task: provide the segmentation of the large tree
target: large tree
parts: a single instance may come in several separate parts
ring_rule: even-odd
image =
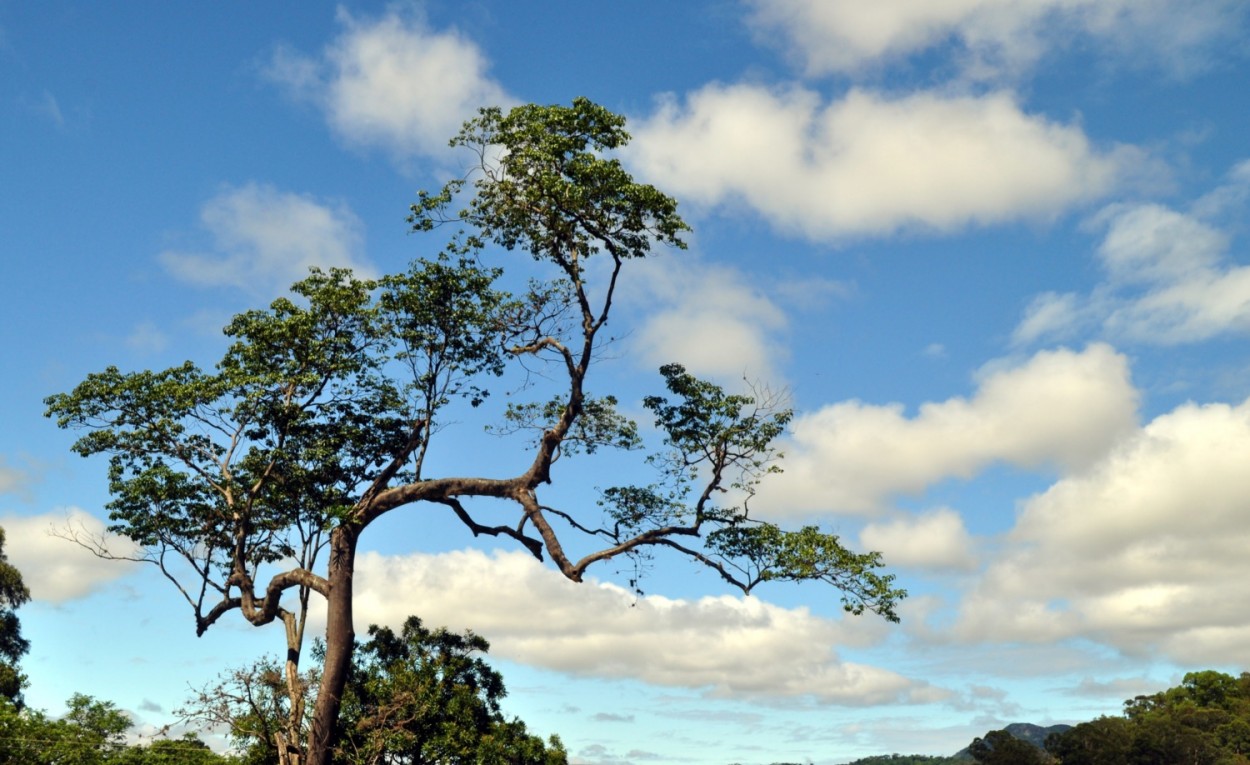
[[[4,551],[5,531],[0,527],[0,699],[6,699],[20,708],[22,703],[22,692],[24,678],[18,667],[19,660],[29,649],[29,642],[21,635],[21,626],[15,610],[29,600],[30,594],[19,571],[9,563]]]
[[[660,245],[680,248],[686,228],[671,197],[635,181],[612,154],[628,141],[623,118],[580,98],[571,105],[484,109],[451,142],[473,156],[472,173],[413,204],[411,222],[417,231],[451,230],[445,251],[399,274],[369,281],[342,270],[316,271],[268,308],[238,315],[225,331],[234,342],[212,371],[189,362],[163,371],[122,372],[114,367],[90,376],[72,391],[48,398],[48,413],[62,427],[82,429],[76,452],[109,455],[111,530],[135,540],[188,601],[200,634],[234,610],[256,626],[280,621],[286,626],[288,690],[296,696],[308,599],[314,594],[326,600],[325,661],[306,747],[297,728],[303,712],[294,702],[283,751],[288,762],[326,764],[354,646],[352,583],[358,544],[368,526],[397,509],[422,506],[452,513],[472,534],[508,538],[578,582],[595,563],[665,549],[703,563],[745,593],[767,580],[821,580],[838,587],[848,612],[875,611],[893,620],[900,591],[881,573],[879,555],[854,553],[814,527],[785,531],[750,514],[752,487],[777,457],[772,444],[791,416],[770,400],[729,394],[672,364],[661,369],[669,394],[644,400],[665,443],[649,457],[655,481],[604,488],[599,502],[577,507],[550,502],[543,487],[570,476],[566,460],[605,447],[633,449],[642,445],[637,427],[617,411],[614,396],[593,397],[586,386],[601,354],[622,268]],[[483,459],[461,475],[434,474],[434,456],[460,407],[487,404],[495,379],[518,367],[540,385],[518,389],[498,412],[500,431],[532,431],[520,469],[512,459]],[[499,287],[500,270],[481,261],[517,250],[528,252],[539,275],[514,294]]]

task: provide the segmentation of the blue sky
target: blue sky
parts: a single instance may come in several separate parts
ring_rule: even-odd
[[[465,164],[445,142],[478,106],[591,98],[627,116],[635,139],[623,156],[633,173],[676,197],[694,230],[689,251],[638,262],[622,288],[620,350],[604,360],[598,389],[619,389],[631,409],[656,386],[655,367],[672,360],[732,387],[745,377],[787,392],[798,414],[784,442],[786,472],[762,487],[756,510],[784,525],[817,521],[855,546],[879,550],[910,593],[900,624],[841,616],[835,594],[816,586],[776,587],[744,599],[680,560],[658,559],[637,599],[611,567],[577,587],[515,550],[476,542],[443,519],[401,515],[371,529],[359,572],[358,629],[409,615],[485,634],[512,690],[507,705],[541,733],[560,733],[579,764],[839,762],[878,752],[952,753],[983,732],[1013,721],[1072,722],[1118,711],[1122,699],[1174,684],[1186,670],[1250,665],[1250,360],[1250,264],[1244,220],[1250,204],[1247,14],[1240,0],[981,0],[859,3],[854,0],[694,0],[684,3],[221,4],[0,2],[0,335],[7,373],[0,380],[0,524],[35,597],[20,613],[31,643],[29,701],[55,712],[75,690],[118,701],[146,731],[167,723],[192,687],[281,645],[280,631],[225,621],[197,640],[188,610],[153,569],[94,559],[46,532],[53,525],[103,529],[104,464],[70,455],[72,437],[43,418],[41,400],[103,367],[162,368],[190,358],[208,366],[224,348],[219,329],[234,312],[268,303],[311,265],[344,265],[379,275],[437,250],[438,242],[406,233],[407,204]],[[516,454],[506,444],[466,436],[445,463],[505,471]]]

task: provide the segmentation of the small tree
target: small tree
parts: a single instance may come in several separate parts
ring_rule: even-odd
[[[502,676],[483,660],[490,644],[478,634],[425,629],[418,617],[410,616],[398,635],[386,627],[371,626],[369,632],[371,639],[359,647],[346,690],[342,713],[339,753],[335,760],[345,765],[373,765],[396,762],[418,765],[447,762],[508,763],[512,765],[563,765],[567,760],[562,746],[555,737],[548,742],[527,732],[524,722],[503,716],[499,702],[506,694]]]
[[[101,701],[82,694],[75,694],[68,700],[68,712],[59,719],[49,719],[42,711],[27,709],[19,710],[6,700],[0,700],[0,762],[27,765],[93,765],[116,761],[125,750],[124,733],[132,726],[129,717],[111,702]]]
[[[19,710],[22,705],[22,690],[26,680],[18,668],[18,661],[29,651],[29,642],[22,637],[20,621],[14,611],[29,600],[30,594],[19,571],[8,561],[4,552],[5,532],[0,527],[0,698],[12,702]]]
[[[748,503],[760,474],[775,469],[773,441],[791,417],[768,401],[728,394],[672,364],[661,370],[670,395],[645,400],[665,443],[650,459],[659,476],[653,484],[609,487],[602,494],[602,525],[587,508],[555,507],[540,496],[557,477],[557,461],[602,448],[639,448],[638,428],[617,412],[614,396],[592,397],[587,388],[624,266],[660,245],[682,247],[683,222],[672,199],[631,177],[611,154],[628,140],[622,118],[582,98],[570,105],[483,109],[451,143],[473,152],[476,173],[433,194],[421,193],[410,220],[419,232],[450,224],[457,228],[444,253],[393,276],[364,281],[343,270],[315,271],[267,309],[240,314],[225,330],[234,343],[212,372],[190,362],[163,371],[124,373],[113,367],[92,375],[71,392],[47,398],[48,413],[61,426],[86,431],[73,447],[80,455],[108,454],[112,531],[134,539],[189,603],[200,634],[233,610],[255,625],[283,622],[287,647],[284,675],[293,702],[280,756],[288,763],[326,765],[354,647],[352,583],[358,542],[371,524],[398,508],[420,505],[453,513],[471,533],[511,539],[576,582],[596,563],[664,548],[706,564],[744,593],[769,580],[819,580],[839,587],[848,612],[874,611],[894,620],[899,591],[879,569],[879,554],[855,554],[815,528],[788,531],[752,517]],[[487,402],[492,382],[515,363],[556,381],[548,397],[507,405],[498,412],[501,430],[535,433],[521,472],[500,475],[490,463],[469,475],[431,475],[427,460],[458,403],[477,407]],[[298,665],[309,596],[326,599],[325,661],[306,747],[297,734],[301,703]],[[501,270],[480,265],[489,245],[528,252],[546,274],[517,295],[496,287]],[[578,558],[567,551],[570,534],[599,544]],[[458,213],[452,207],[471,188],[471,199]],[[498,518],[505,503],[514,509],[510,521]]]
[[[499,702],[506,694],[504,678],[483,659],[490,645],[481,635],[427,629],[416,616],[409,616],[399,634],[377,624],[369,627],[370,640],[357,645],[342,697],[334,756],[334,765],[378,765],[384,763],[506,763],[510,765],[565,765],[567,756],[555,735],[546,741],[528,732],[524,721],[503,716]],[[279,665],[265,658],[253,665],[228,672],[220,680],[198,693],[180,713],[188,723],[228,729],[245,763],[275,763],[290,709]],[[314,696],[319,669],[306,671],[305,684]]]
[[[968,751],[976,762],[991,765],[1045,765],[1053,761],[1042,749],[1029,742],[1018,738],[1005,730],[995,730],[973,740]]]
[[[43,711],[26,708],[19,710],[9,701],[0,699],[0,763],[16,765],[228,765],[236,761],[214,753],[192,733],[178,740],[161,739],[146,745],[128,745],[124,734],[133,727],[129,716],[112,703],[81,694],[74,694],[69,700],[66,714],[57,719],[49,718]]]
[[[226,672],[214,683],[197,692],[184,708],[175,711],[184,722],[208,729],[228,731],[236,750],[241,752],[241,762],[245,765],[267,765],[284,760],[283,752],[288,741],[301,741],[308,727],[307,695],[316,684],[317,670],[306,670],[297,677],[297,693],[292,693],[284,675],[283,664],[264,657],[251,665]]]
[[[358,765],[450,763],[506,763],[510,765],[566,765],[567,756],[557,736],[546,740],[530,733],[522,719],[505,717],[499,705],[506,692],[502,676],[483,658],[490,647],[486,639],[467,630],[464,634],[424,627],[418,617],[410,616],[399,633],[373,624],[369,629],[370,640],[357,644],[344,693],[332,762],[336,765]],[[289,715],[279,667],[270,660],[261,660],[252,666],[228,672],[218,682],[199,692],[179,714],[189,723],[229,728],[244,763],[270,763],[278,761],[274,732],[282,729]],[[318,669],[307,672],[314,695]]]

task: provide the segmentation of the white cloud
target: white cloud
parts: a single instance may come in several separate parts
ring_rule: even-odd
[[[1226,331],[1250,331],[1250,267],[1222,264],[1228,241],[1223,234],[1202,222],[1155,205],[1141,205],[1112,211],[1108,233],[1099,252],[1113,289],[1144,285],[1146,291],[1115,303],[1104,319],[1104,328],[1112,335],[1142,341],[1172,343],[1202,341]]]
[[[682,257],[662,257],[643,261],[626,290],[627,299],[640,316],[639,327],[630,339],[631,356],[650,368],[673,362],[680,363],[695,375],[715,377],[727,383],[749,380],[780,380],[778,366],[785,358],[784,344],[777,338],[789,326],[786,314],[758,284],[749,283],[744,275],[728,266],[707,264]]]
[[[435,555],[385,556],[371,552],[362,554],[357,563],[355,612],[358,630],[370,623],[397,625],[414,611],[428,624],[475,630],[492,641],[492,656],[580,676],[637,679],[653,685],[702,689],[716,697],[812,697],[829,704],[858,705],[929,701],[942,696],[942,691],[883,669],[839,661],[833,646],[878,641],[890,625],[875,617],[851,618],[838,622],[814,616],[805,609],[784,609],[751,597],[706,597],[696,601],[637,595],[614,585],[591,581],[576,585],[525,553],[466,550]]]
[[[1112,205],[1099,216],[1108,223],[1108,230],[1100,248],[1100,259],[1112,281],[1126,284],[1139,283],[1152,284],[1173,282],[1184,279],[1194,272],[1208,270],[1216,264],[1227,245],[1227,237],[1202,222],[1154,204],[1137,205]]]
[[[860,533],[860,548],[881,551],[887,567],[908,567],[941,571],[967,571],[977,567],[977,556],[973,548],[972,540],[959,514],[948,508],[941,508],[913,517],[900,518],[888,522],[868,524]]]
[[[1250,403],[1186,405],[1158,417],[1089,470],[1063,478],[1046,491],[1027,500],[999,558],[988,567],[978,586],[964,601],[956,634],[967,640],[1051,641],[1076,636],[1099,640],[1130,654],[1162,653],[1177,661],[1207,665],[1250,663],[1250,621],[1243,606],[1250,594],[1250,477]]]
[[[127,346],[136,351],[143,353],[155,353],[163,350],[167,347],[169,339],[167,334],[163,331],[152,321],[143,321],[135,326],[126,339]]]
[[[1077,331],[1087,320],[1088,310],[1086,305],[1079,296],[1073,293],[1063,293],[1047,292],[1034,297],[1025,309],[1024,317],[1012,333],[1012,344],[1017,347],[1031,344],[1043,339],[1067,340],[1076,335]]]
[[[306,276],[310,267],[347,267],[364,276],[373,271],[362,255],[364,237],[360,220],[344,205],[325,205],[308,196],[279,191],[270,185],[251,183],[237,188],[228,188],[205,204],[200,213],[201,224],[213,237],[216,252],[211,254],[164,251],[158,257],[172,275],[184,281],[205,286],[231,286],[269,294],[284,291],[292,283]]]
[[[669,96],[651,116],[633,121],[630,157],[640,173],[680,197],[708,206],[743,204],[777,227],[815,240],[890,233],[910,228],[950,231],[970,225],[1052,217],[1075,205],[1108,192],[1140,152],[1125,147],[1106,152],[1094,149],[1078,126],[1061,124],[1023,112],[1012,93],[1002,91],[977,97],[922,92],[897,98],[855,88],[839,101],[825,106],[817,93],[799,87],[773,91],[757,85],[711,85],[680,100]]]
[[[61,108],[58,99],[50,92],[44,89],[38,98],[28,103],[27,108],[33,113],[43,118],[58,130],[64,130],[67,125],[67,120]]]
[[[1163,67],[1181,75],[1208,62],[1212,42],[1236,38],[1244,7],[1236,0],[959,0],[935,3],[930,0],[884,0],[870,4],[853,0],[747,0],[754,12],[750,20],[759,34],[795,56],[810,75],[857,72],[949,46],[964,75],[978,79],[1018,75],[1032,68],[1050,49],[1070,47],[1074,41],[1091,42],[1121,58]]]
[[[1077,685],[1064,691],[1066,695],[1083,698],[1122,700],[1159,691],[1159,682],[1146,676],[1140,676],[1116,678],[1106,681],[1101,681],[1089,676],[1084,676]]]
[[[777,513],[873,513],[890,497],[901,493],[917,494],[948,477],[967,479],[994,463],[1003,462],[1024,467],[1055,466],[1076,467],[1091,463],[1135,427],[1138,395],[1130,380],[1127,359],[1106,345],[1095,344],[1079,352],[1063,349],[1041,352],[1019,366],[999,366],[984,372],[975,396],[923,404],[914,416],[908,416],[901,404],[874,405],[855,400],[833,404],[794,419],[785,445],[784,473],[765,481],[758,506]]]
[[[113,554],[133,555],[137,548],[128,540],[105,534],[104,522],[78,508],[72,508],[67,511],[33,516],[7,516],[0,519],[0,526],[5,529],[7,539],[6,552],[11,562],[20,572],[34,600],[58,604],[84,597],[135,570],[137,563],[102,559],[74,542],[63,537],[63,532],[70,530],[92,537],[106,537]]]
[[[1172,344],[1203,341],[1225,333],[1250,331],[1250,266],[1229,262],[1230,237],[1206,217],[1227,215],[1243,207],[1250,192],[1250,162],[1243,162],[1230,173],[1228,182],[1201,198],[1187,214],[1153,203],[1111,205],[1096,216],[1091,225],[1106,230],[1096,254],[1107,278],[1087,295],[1047,293],[1034,298],[1012,337],[1017,346],[1048,339],[1069,337],[1080,331],[1093,329],[1112,338],[1138,342]]]
[[[488,61],[475,44],[454,30],[436,31],[429,28],[423,19],[393,10],[375,19],[358,19],[342,8],[337,16],[343,32],[315,59],[286,49],[277,51],[266,74],[300,98],[310,100],[323,110],[330,125],[341,137],[354,144],[384,147],[399,157],[445,153],[448,141],[481,106],[508,106],[514,101],[487,75]]]

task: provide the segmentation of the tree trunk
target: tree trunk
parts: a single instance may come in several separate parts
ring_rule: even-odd
[[[353,587],[354,565],[358,536],[356,528],[341,525],[331,533],[328,569],[329,592],[327,596],[327,613],[325,657],[322,675],[316,700],[306,756],[307,765],[329,765],[331,757],[338,717],[354,646],[353,615]]]

